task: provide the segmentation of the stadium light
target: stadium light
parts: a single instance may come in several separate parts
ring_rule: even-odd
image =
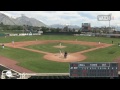
[[[109,16],[110,20],[109,18],[109,27],[110,29],[110,24],[112,13],[110,13]]]

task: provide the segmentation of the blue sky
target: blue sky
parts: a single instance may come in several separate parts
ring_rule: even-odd
[[[21,16],[21,14],[23,14],[30,18],[35,18],[39,20],[48,25],[56,24],[60,24],[75,25],[81,26],[82,23],[91,23],[91,26],[109,26],[109,22],[107,21],[98,21],[97,18],[98,15],[107,15],[111,13],[113,15],[111,16],[115,18],[114,19],[113,21],[112,19],[110,24],[116,26],[120,26],[120,11],[0,11],[0,12],[5,14],[11,17],[16,18]]]

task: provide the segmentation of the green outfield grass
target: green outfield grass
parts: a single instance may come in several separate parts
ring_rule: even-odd
[[[120,49],[119,51],[120,47],[120,46],[116,45],[111,46],[106,48],[100,49],[93,51],[85,53],[84,55],[88,57],[86,60],[82,61],[83,62],[112,62],[116,60],[118,58],[120,58]]]
[[[96,42],[100,42],[98,41],[105,43],[110,43],[111,45],[112,39],[116,45],[119,41],[120,43],[120,39],[118,38],[112,38],[100,37],[96,37],[82,36],[76,36],[62,35],[42,35],[40,36],[13,36],[5,38],[6,37],[0,37],[0,43],[4,43],[11,42],[13,40],[17,42],[22,41],[29,41],[38,39],[39,40],[77,40],[75,39],[82,41],[87,41]]]
[[[21,30],[1,30],[0,32],[6,34],[10,34],[8,33],[13,34],[23,33],[23,31]]]
[[[62,46],[67,46],[65,48],[61,48],[63,49],[52,47],[55,46],[59,46],[59,43],[56,42],[56,43],[40,44],[34,45],[26,46],[26,48],[35,49],[35,50],[39,50],[52,53],[59,53],[61,49],[62,53],[63,52],[67,51],[69,53],[80,52],[78,51],[86,50],[94,47],[92,46],[82,45],[74,44],[62,43]]]
[[[18,49],[11,48],[5,47],[4,49],[0,48],[0,55],[3,56],[7,57],[11,59],[13,59],[19,62],[19,64],[17,64],[26,68],[36,72],[49,73],[56,73],[54,72],[58,73],[62,73],[69,72],[69,63],[63,63],[51,61],[43,59],[43,54],[41,54],[29,51]]]
[[[6,37],[0,37],[0,43],[12,42],[10,41],[14,40],[15,42],[22,41],[29,41],[38,39],[39,40],[76,40],[76,39],[81,41],[96,42],[110,43],[110,45],[113,39],[115,45],[114,45],[110,47],[100,49],[83,54],[87,56],[87,59],[81,62],[111,62],[117,58],[120,57],[120,47],[117,45],[120,41],[120,39],[118,38],[112,38],[96,37],[79,36],[62,36],[52,35],[46,36],[48,35],[43,35],[41,36],[24,36],[10,37],[4,38]],[[49,73],[60,73],[69,72],[69,63],[56,62],[43,59],[43,54],[41,54],[29,51],[18,49],[5,47],[3,50],[0,46],[0,56],[4,56],[15,60],[19,62],[19,64],[17,64],[26,68],[36,72]]]

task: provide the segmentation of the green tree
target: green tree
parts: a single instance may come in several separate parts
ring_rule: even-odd
[[[68,29],[68,26],[66,26],[62,29],[65,31],[68,31],[69,27]]]
[[[4,25],[2,21],[0,24],[0,26],[3,26]]]

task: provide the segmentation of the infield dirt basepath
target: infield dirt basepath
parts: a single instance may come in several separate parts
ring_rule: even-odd
[[[29,41],[19,42],[14,42],[14,44],[10,43],[7,43],[4,45],[12,48],[18,48],[31,51],[34,52],[45,54],[44,57],[47,61],[48,60],[60,62],[73,62],[85,60],[87,57],[84,55],[82,54],[84,53],[92,51],[97,49],[104,48],[108,47],[113,45],[114,44],[110,44],[100,43],[101,44],[94,42],[88,42],[82,41],[78,41],[74,40],[76,41],[59,40],[45,40],[37,41],[39,40],[35,41],[37,40],[33,41]],[[26,48],[23,47],[25,46],[38,44],[42,44],[53,43],[53,42],[57,42],[75,44],[86,45],[91,46],[95,46],[95,48],[93,48],[86,50],[74,53],[69,53],[67,58],[66,59],[60,58],[59,57],[58,53],[55,54],[51,53],[38,50],[37,50]],[[0,56],[0,64],[2,64],[10,68],[22,73],[24,72],[27,73],[31,73],[33,72],[29,70],[24,68],[17,65],[18,62],[14,61],[16,60],[12,60],[2,56]]]

